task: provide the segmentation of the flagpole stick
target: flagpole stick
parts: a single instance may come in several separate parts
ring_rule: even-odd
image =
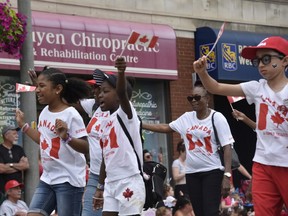
[[[223,33],[225,26],[226,23],[224,22],[221,27],[218,34],[216,41],[215,41],[213,46],[211,50],[210,50],[206,56],[206,57],[210,55],[216,46]]]
[[[122,56],[126,48],[127,44],[127,42],[124,48],[123,48],[119,56],[119,57],[123,57]]]
[[[125,45],[120,54],[119,57],[123,57],[122,56],[128,44],[128,42],[130,38],[134,31],[135,30],[132,30],[125,44]]]
[[[206,56],[206,57],[210,55],[214,49],[218,41],[216,41],[213,46],[211,50],[210,50]]]
[[[16,97],[16,109],[17,111],[19,106],[18,99],[18,95],[17,91],[15,95]]]
[[[234,109],[231,103],[229,103],[232,110],[234,113]],[[236,118],[237,121],[240,119]]]

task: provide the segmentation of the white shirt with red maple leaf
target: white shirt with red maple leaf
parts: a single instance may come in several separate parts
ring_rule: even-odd
[[[64,183],[65,182],[69,182],[72,186],[79,187],[84,187],[86,182],[85,180],[86,172],[86,160],[83,154],[78,152],[73,149],[66,143],[57,136],[55,130],[55,123],[56,119],[60,119],[67,123],[68,127],[68,132],[71,137],[78,138],[87,136],[86,129],[82,118],[75,108],[70,107],[60,112],[51,112],[48,110],[48,106],[46,106],[39,115],[38,130],[40,133],[40,139],[41,159],[43,167],[43,173],[40,179],[46,183],[51,185]]]
[[[90,172],[99,176],[102,159],[102,149],[100,145],[100,139],[102,132],[101,128],[101,124],[105,119],[109,117],[110,113],[108,111],[106,112],[101,111],[101,107],[98,107],[96,111],[95,111],[86,128],[88,135],[89,148],[90,162]]]
[[[246,96],[246,98],[249,104],[255,103],[256,119],[256,126],[257,138],[256,151],[253,160],[262,164],[276,166],[284,167],[288,167],[288,115],[287,117],[288,111],[287,103],[288,97],[288,84],[280,91],[275,93],[268,85],[266,80],[262,79],[258,81],[253,81],[242,83],[241,84],[242,89]]]
[[[225,170],[221,163],[217,149],[217,145],[213,129],[212,122],[212,114],[216,111],[212,110],[207,118],[200,120],[197,117],[195,111],[185,113],[175,120],[168,125],[175,131],[179,133],[184,141],[186,149],[186,172],[187,174],[199,172],[203,172],[210,171],[216,169]],[[229,125],[225,117],[220,112],[216,112],[214,116],[214,123],[217,129],[217,133],[221,144],[223,146],[230,144],[233,145],[234,141]]]
[[[105,182],[110,182],[130,177],[136,174],[140,173],[138,166],[136,155],[130,143],[119,122],[117,118],[117,114],[120,116],[130,135],[133,141],[135,149],[140,159],[141,167],[143,166],[142,147],[142,143],[140,133],[139,131],[140,127],[140,123],[135,109],[130,102],[130,104],[133,116],[130,120],[120,106],[110,117],[105,120],[105,124],[101,124],[101,127],[103,127],[103,132],[101,137],[100,142],[103,147],[103,156],[106,168],[106,177]]]

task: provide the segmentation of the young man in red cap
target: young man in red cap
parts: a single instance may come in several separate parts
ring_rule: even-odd
[[[251,81],[238,84],[229,84],[219,83],[208,75],[206,68],[207,64],[207,58],[205,56],[194,62],[193,66],[203,83],[206,89],[211,93],[221,95],[245,96],[249,104],[255,103],[255,108],[257,121],[256,133],[257,131],[257,141],[253,167],[252,192],[254,204],[255,214],[263,216],[280,215],[283,203],[288,206],[288,137],[288,78],[284,75],[288,65],[288,41],[281,37],[274,36],[265,39],[256,46],[249,46],[243,49],[241,55],[245,58],[251,60],[253,66],[258,68],[259,72],[264,79],[257,81]]]
[[[22,216],[26,216],[28,211],[28,207],[26,203],[24,201],[20,200],[21,198],[21,190],[23,186],[22,184],[15,180],[9,180],[5,185],[5,190],[7,198],[2,204],[0,208],[0,215],[4,215],[11,216],[9,215]]]

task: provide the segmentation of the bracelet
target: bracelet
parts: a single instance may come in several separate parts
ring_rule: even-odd
[[[72,140],[72,138],[68,132],[67,134],[67,138],[65,139],[61,138],[63,142],[68,143]]]
[[[98,183],[96,188],[99,190],[104,191],[104,186],[105,185]]]
[[[21,131],[24,133],[28,132],[27,131],[30,127],[28,123],[26,123],[22,126]]]

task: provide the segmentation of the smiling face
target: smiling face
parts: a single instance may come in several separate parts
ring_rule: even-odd
[[[119,105],[119,99],[117,95],[116,89],[113,86],[112,87],[106,79],[102,84],[100,88],[99,101],[101,110],[104,111],[110,111],[110,113],[112,113],[118,109]]]
[[[193,110],[197,112],[200,111],[207,110],[205,109],[209,106],[208,105],[209,96],[207,92],[204,88],[199,86],[195,86],[191,93],[192,93],[190,99],[192,98],[191,102],[189,99],[189,103],[191,104]]]
[[[40,104],[50,104],[60,99],[60,93],[62,89],[60,84],[56,86],[50,81],[49,81],[46,75],[40,74],[38,77],[37,82],[37,86],[36,90],[37,98]]]

